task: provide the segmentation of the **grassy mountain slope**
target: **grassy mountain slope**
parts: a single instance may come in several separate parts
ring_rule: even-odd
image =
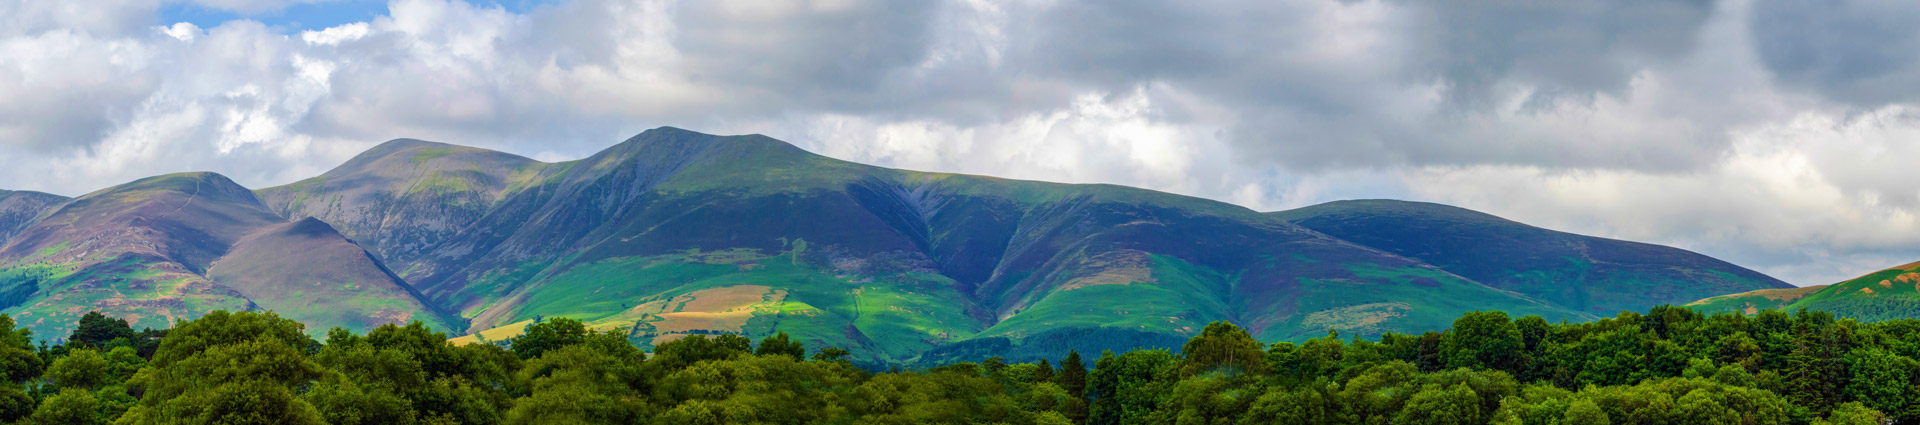
[[[1641,310],[1651,305],[1687,303],[1711,296],[1765,289],[1787,289],[1793,286],[1763,274],[1696,253],[1670,247],[1584,236],[1534,227],[1478,212],[1439,204],[1388,200],[1337,201],[1268,215],[1339,238],[1419,260],[1464,277],[1569,308],[1605,316],[1624,310]]]
[[[237,241],[229,254],[216,261],[207,271],[206,277],[219,284],[235,290],[258,305],[274,309],[281,316],[306,323],[323,324],[362,331],[387,323],[406,323],[417,319],[437,329],[464,329],[462,321],[441,314],[421,301],[420,297],[363,249],[341,235],[327,224],[316,219],[309,218],[265,227]]]
[[[1828,287],[1830,285],[1818,285],[1805,287],[1778,289],[1765,289],[1707,298],[1687,304],[1687,307],[1709,314],[1728,312],[1735,312],[1748,315],[1756,314],[1761,311],[1782,309],[1812,294]]]
[[[45,214],[69,200],[65,197],[37,192],[0,190],[0,244],[3,244]]]
[[[209,173],[184,173],[148,178],[81,196],[32,224],[0,248],[0,307],[43,335],[63,336],[78,317],[90,310],[99,310],[144,326],[165,327],[177,319],[193,318],[215,309],[239,310],[261,308],[298,312],[312,304],[313,300],[289,300],[273,295],[274,291],[297,291],[302,268],[286,266],[310,258],[327,258],[342,250],[342,238],[302,240],[278,234],[299,230],[265,208],[251,192],[220,175]],[[329,296],[390,297],[396,282],[379,270],[376,263],[332,262],[302,266],[330,272],[325,277],[345,279],[331,283],[381,289],[334,292]],[[332,314],[354,316],[394,315],[381,309],[342,308]],[[341,325],[361,329],[373,319],[334,323],[310,315],[317,325]],[[433,317],[417,301],[407,317]],[[371,280],[352,280],[354,276],[373,276]]]
[[[1805,293],[1785,304],[1752,301],[1754,308],[1738,310],[1750,314],[1766,309],[1797,310],[1803,308],[1826,311],[1839,316],[1864,321],[1876,321],[1920,318],[1920,262],[1882,270],[1832,285],[1801,288]],[[1747,301],[1753,297],[1738,293],[1738,296],[1719,297],[1702,300],[1688,306],[1705,311],[1727,311],[1731,304]]]
[[[1359,334],[1440,329],[1465,310],[1492,309],[1578,320],[1590,317],[1487,286],[1407,258],[1333,239],[1237,206],[1206,200],[1109,185],[1068,185],[886,169],[825,158],[763,136],[716,136],[664,127],[652,130],[581,161],[530,166],[482,217],[413,260],[390,263],[434,302],[473,320],[472,330],[496,339],[545,316],[568,316],[606,328],[628,327],[643,345],[705,331],[760,335],[783,330],[815,346],[858,347],[900,361],[942,344],[989,338],[1024,340],[1043,334],[1100,343],[1122,335],[1167,335],[1182,340],[1212,320],[1235,320],[1269,340],[1316,337],[1332,327]],[[321,189],[308,198],[348,199]],[[342,210],[364,207],[344,201]]]

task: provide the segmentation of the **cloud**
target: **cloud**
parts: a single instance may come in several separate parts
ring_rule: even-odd
[[[411,137],[499,149],[549,160],[581,157],[649,127],[671,125],[719,133],[764,133],[839,158],[897,167],[1073,182],[1127,184],[1275,210],[1342,198],[1399,197],[1451,202],[1557,228],[1692,247],[1810,284],[1862,271],[1863,264],[1916,255],[1920,231],[1907,221],[1920,203],[1902,158],[1915,157],[1915,35],[1910,4],[1889,1],[1661,0],[1531,2],[1428,0],[1203,0],[1174,4],[1077,0],[792,0],[766,1],[566,0],[517,9],[458,0],[392,0],[382,16],[304,32],[243,19],[204,25],[157,21],[162,0],[111,0],[111,4],[0,0],[0,97],[27,100],[0,104],[0,187],[77,194],[156,173],[215,170],[252,186],[272,186],[317,174],[382,140]],[[245,17],[283,11],[300,1],[216,1],[192,3]]]
[[[365,37],[369,34],[369,25],[364,22],[358,22],[327,28],[317,31],[302,31],[301,39],[311,45],[331,46],[345,42],[358,40]]]
[[[1820,94],[1842,102],[1869,106],[1891,102],[1909,102],[1920,100],[1920,56],[1914,53],[1920,51],[1920,3],[1888,0],[1808,1],[1780,0],[1755,0],[1751,26],[1757,48],[1767,67],[1785,84]]]
[[[1806,113],[1784,123],[1768,124],[1735,131],[1733,148],[1712,166],[1684,173],[1654,173],[1608,169],[1551,169],[1534,166],[1431,167],[1405,171],[1404,181],[1416,197],[1444,201],[1547,227],[1671,244],[1708,251],[1797,283],[1823,285],[1889,266],[1911,262],[1920,256],[1920,191],[1909,183],[1920,177],[1920,169],[1901,165],[1920,152],[1920,110],[1894,106],[1852,116]]]

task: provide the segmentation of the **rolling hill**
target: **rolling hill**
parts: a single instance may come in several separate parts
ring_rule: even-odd
[[[1535,227],[1466,209],[1439,204],[1390,200],[1337,201],[1268,215],[1335,237],[1422,261],[1459,276],[1575,310],[1606,316],[1625,310],[1641,310],[1657,304],[1683,304],[1711,296],[1767,289],[1788,289],[1794,286],[1760,273],[1696,253],[1670,247],[1578,235]]]
[[[193,318],[212,310],[272,309],[302,322],[364,330],[378,324],[419,319],[444,330],[462,328],[410,295],[404,284],[382,268],[362,250],[318,221],[291,222],[265,209],[251,191],[213,173],[185,173],[148,178],[78,197],[30,224],[0,248],[0,303],[22,324],[53,338],[65,335],[79,316],[94,309],[127,319],[139,326],[166,328],[176,319]]]
[[[1707,313],[1728,312],[1739,312],[1750,315],[1767,309],[1788,310],[1809,309],[1829,312],[1841,317],[1865,321],[1876,321],[1920,318],[1920,262],[1882,270],[1836,284],[1789,289],[1778,292],[1752,292],[1709,298],[1697,301],[1687,306]]]

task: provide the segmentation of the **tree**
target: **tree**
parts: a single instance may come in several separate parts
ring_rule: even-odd
[[[91,348],[83,348],[71,351],[67,355],[55,360],[46,372],[45,377],[53,382],[56,387],[64,389],[79,389],[91,391],[111,383],[113,372],[108,361]]]
[[[306,348],[312,341],[303,334],[304,325],[270,313],[214,311],[199,319],[179,323],[162,343],[148,369],[129,383],[144,390],[144,397],[117,422],[128,424],[270,423],[289,424],[317,424],[325,422],[311,404],[296,397],[292,387],[305,385],[323,376],[325,370],[306,356]]]
[[[1036,366],[1033,376],[1034,383],[1048,383],[1053,381],[1055,374],[1053,368],[1047,359],[1041,359]]]
[[[35,410],[35,401],[32,396],[18,388],[11,386],[0,386],[0,421],[11,422],[24,418]]]
[[[1269,392],[1258,397],[1252,404],[1241,423],[1320,425],[1333,423],[1325,398],[1321,393],[1309,388],[1293,390],[1280,390]]]
[[[775,335],[763,339],[754,354],[763,356],[768,355],[787,355],[797,361],[805,359],[805,350],[801,342],[791,340],[785,332],[780,332]]]
[[[67,388],[41,403],[28,419],[28,423],[44,425],[76,425],[103,424],[108,422],[99,416],[100,404],[92,392],[75,388]]]
[[[1070,350],[1062,362],[1060,370],[1056,377],[1058,385],[1072,395],[1083,400],[1086,400],[1087,369],[1079,354],[1074,350]]]
[[[1088,397],[1091,401],[1088,423],[1102,425],[1129,423],[1138,423],[1158,409],[1159,395],[1165,392],[1170,379],[1164,379],[1179,366],[1178,360],[1166,350],[1128,351],[1116,357],[1110,352],[1104,353],[1094,370],[1088,377],[1087,388]]]
[[[1579,399],[1572,402],[1567,408],[1563,424],[1568,425],[1611,425],[1611,421],[1607,413],[1591,400],[1585,399]]]
[[[590,344],[576,344],[554,348],[529,362],[519,373],[519,379],[529,383],[529,395],[516,400],[506,416],[506,424],[612,424],[643,423],[654,413],[641,395],[645,388],[641,386],[644,381],[638,360],[638,353],[612,352]]]
[[[416,419],[448,419],[463,423],[498,423],[510,399],[505,388],[522,362],[517,355],[493,345],[479,344],[455,347],[446,343],[447,336],[416,321],[405,326],[383,325],[360,337],[338,327],[330,331],[326,345],[313,358],[330,372],[304,396],[332,423],[409,423]]]
[[[15,323],[8,314],[0,314],[0,375],[6,382],[21,383],[40,376],[45,366],[45,360],[36,354],[31,331],[24,328],[16,328]]]
[[[1241,328],[1225,321],[1216,321],[1207,325],[1200,334],[1190,339],[1182,348],[1183,361],[1181,367],[1181,376],[1190,376],[1220,368],[1225,368],[1240,372],[1263,374],[1267,369],[1265,353],[1262,349],[1263,345]]]
[[[1409,425],[1468,425],[1481,423],[1481,399],[1466,383],[1461,383],[1450,389],[1433,386],[1429,386],[1411,397],[1393,423]]]
[[[125,319],[107,317],[98,311],[90,311],[81,318],[68,340],[69,345],[77,347],[89,347],[102,350],[110,349],[108,343],[120,339],[125,339],[130,344],[138,336]]]
[[[822,349],[811,358],[816,361],[835,362],[846,362],[851,353],[847,350],[836,347],[828,347]]]
[[[588,332],[583,322],[563,317],[529,325],[522,336],[511,340],[512,351],[523,359],[530,359],[538,357],[546,351],[560,347],[579,343],[585,340]]]
[[[1883,425],[1890,422],[1886,415],[1879,411],[1867,407],[1858,402],[1851,402],[1836,406],[1826,418],[1818,418],[1813,421],[1813,425]]]
[[[1911,358],[1895,355],[1882,349],[1863,349],[1854,351],[1846,356],[1845,363],[1849,365],[1849,374],[1851,378],[1843,390],[1846,399],[1855,400],[1866,408],[1885,413],[1904,422],[1920,419],[1920,400],[1913,382],[1920,377],[1920,363]]]
[[[702,335],[691,335],[680,339],[659,344],[654,349],[654,359],[647,362],[647,366],[667,372],[684,368],[703,361],[721,360],[751,353],[750,342],[744,337],[723,334],[712,338]]]
[[[1455,321],[1449,335],[1443,340],[1440,350],[1447,368],[1483,368],[1517,372],[1526,347],[1522,334],[1506,313],[1495,311],[1478,311],[1467,313]]]

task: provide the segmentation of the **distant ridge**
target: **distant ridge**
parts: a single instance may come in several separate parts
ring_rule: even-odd
[[[1480,212],[1440,204],[1391,200],[1357,200],[1332,202],[1269,215],[1335,237],[1430,263],[1444,270],[1500,288],[1593,314],[1607,316],[1625,310],[1641,310],[1656,304],[1684,304],[1708,296],[1764,289],[1785,289],[1791,285],[1755,271],[1692,252],[1665,246],[1592,237],[1538,228]]]

